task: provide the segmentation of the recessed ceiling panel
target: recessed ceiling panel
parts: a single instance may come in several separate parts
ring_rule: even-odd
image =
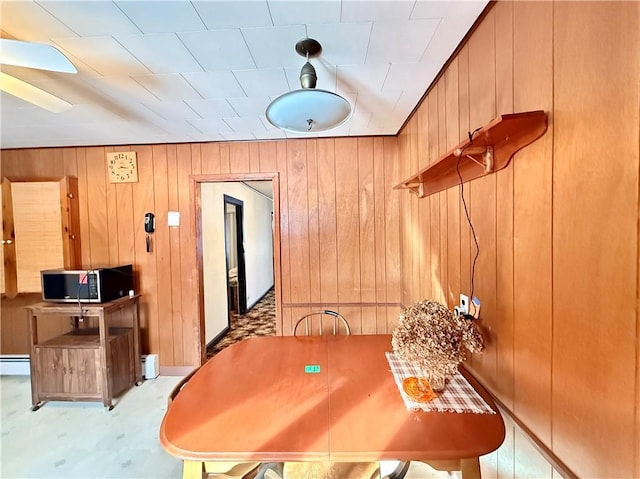
[[[414,6],[415,1],[401,0],[377,0],[373,1],[351,0],[343,0],[342,5],[342,22],[359,22],[382,21],[380,22],[403,20],[409,20]]]
[[[251,97],[269,96],[273,95],[277,96],[288,91],[288,86],[285,74],[283,69],[263,69],[261,70],[243,70],[234,72],[235,75],[246,94]]]
[[[180,74],[160,74],[156,75],[138,75],[131,77],[161,100],[171,101],[191,99],[197,99],[201,98],[197,92]]]
[[[62,48],[77,57],[82,58],[84,63],[102,75],[129,75],[149,73],[149,70],[112,37],[108,36],[100,36],[96,37],[70,38],[55,38],[54,42]]]
[[[141,33],[138,28],[113,2],[97,1],[71,1],[48,1],[40,3],[40,6],[49,12],[73,31],[81,36],[123,35]]]
[[[462,1],[450,0],[436,1],[438,0],[417,0],[414,7],[411,15],[411,19],[437,18],[451,18],[461,16],[472,16],[477,17],[484,9],[487,2],[483,0],[466,0]]]
[[[269,9],[266,1],[262,0],[240,1],[236,0],[232,1],[192,1],[193,5],[209,30],[251,27],[271,26],[272,24]]]
[[[253,59],[250,54],[244,39],[238,28],[233,30],[205,31],[190,33],[179,33],[178,35],[187,47],[192,53],[200,65],[207,71],[226,71],[238,69],[247,69],[256,67]]]
[[[218,72],[186,73],[182,74],[183,78],[205,99],[211,99],[237,97],[243,97],[245,94],[233,73],[228,71],[220,71]]]
[[[364,23],[320,24],[315,23],[308,26],[309,36],[319,41],[322,46],[322,50],[321,57],[322,61],[334,65],[351,65],[364,63],[366,56],[370,38],[372,24],[365,21]]]
[[[299,25],[288,26],[261,28],[250,28],[242,29],[242,34],[248,46],[252,56],[258,68],[269,68],[287,66],[303,65],[306,60],[295,52],[295,44],[300,40],[306,38],[305,26]]]
[[[222,118],[237,117],[237,114],[228,102],[224,99],[210,99],[206,100],[201,99],[197,100],[187,100],[184,102],[202,118]]]
[[[313,23],[339,23],[341,20],[341,2],[337,0],[322,0],[292,1],[272,0],[268,2],[269,8],[274,25],[288,25],[309,23],[311,15],[313,18]]]
[[[427,19],[423,20],[400,22],[375,22],[372,29],[371,39],[365,63],[401,63],[418,62],[429,44],[438,25],[440,20]]]
[[[187,1],[128,1],[115,1],[116,4],[125,14],[139,29],[143,33],[161,33],[195,31],[207,29],[191,3]]]
[[[2,30],[12,36],[17,40],[47,43],[51,37],[73,37],[78,35],[72,30],[36,3],[31,1],[2,1],[0,4],[0,20]]]
[[[163,33],[161,34],[156,34],[116,36],[117,40],[135,57],[147,67],[151,72],[158,73],[202,72],[203,69],[175,33]]]

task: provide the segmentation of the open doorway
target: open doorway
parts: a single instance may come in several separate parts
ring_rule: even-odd
[[[223,196],[225,216],[224,224],[225,232],[225,253],[227,277],[228,303],[229,311],[234,311],[238,314],[244,315],[247,311],[246,296],[246,275],[243,234],[243,201],[225,194]]]
[[[279,187],[277,174],[242,174],[238,175],[204,175],[192,177],[193,185],[197,263],[199,283],[198,296],[199,333],[202,359],[206,361],[207,353],[222,347],[236,332],[231,325],[249,320],[251,328],[258,327],[261,331],[268,329],[260,319],[266,315],[258,312],[266,310],[265,304],[271,302],[270,315],[271,334],[281,334],[281,291],[279,216]],[[257,217],[255,205],[261,202],[269,202],[268,211],[263,211]],[[244,311],[245,315],[237,314]]]

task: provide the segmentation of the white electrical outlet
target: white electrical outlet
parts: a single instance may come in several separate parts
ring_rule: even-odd
[[[467,295],[461,294],[460,295],[460,299],[459,310],[460,310],[462,314],[468,314],[469,312],[469,299]]]

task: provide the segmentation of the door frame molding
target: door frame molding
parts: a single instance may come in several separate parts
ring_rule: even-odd
[[[194,238],[196,257],[197,278],[196,287],[196,310],[200,364],[204,364],[206,358],[204,304],[204,284],[203,261],[202,226],[201,184],[205,183],[228,182],[261,181],[272,181],[273,191],[273,244],[274,266],[274,282],[276,313],[276,335],[282,335],[281,290],[282,283],[281,272],[280,212],[280,199],[279,176],[278,172],[270,173],[249,173],[190,175],[191,202],[193,213],[192,231],[194,232]]]

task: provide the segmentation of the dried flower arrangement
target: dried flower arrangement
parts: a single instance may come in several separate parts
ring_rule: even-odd
[[[392,346],[395,353],[406,361],[416,364],[421,370],[423,374],[432,384],[440,382],[455,375],[459,364],[466,358],[466,352],[480,352],[483,348],[483,339],[482,334],[475,321],[454,314],[440,303],[429,300],[423,300],[412,304],[400,314],[399,323],[392,333]]]

